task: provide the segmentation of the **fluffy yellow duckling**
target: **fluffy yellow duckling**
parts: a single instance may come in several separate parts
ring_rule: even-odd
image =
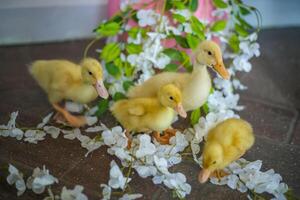
[[[161,87],[158,92],[157,97],[139,98],[129,99],[117,101],[111,108],[111,110],[116,119],[119,121],[126,130],[127,134],[132,131],[137,132],[142,132],[155,131],[159,132],[169,128],[173,120],[175,115],[174,110],[181,116],[185,118],[187,115],[183,108],[181,101],[182,101],[180,90],[172,84],[168,84]]]
[[[67,121],[71,126],[78,127],[82,126],[86,124],[85,118],[80,116],[81,117],[76,117],[72,115],[66,110],[58,105],[59,102],[63,100],[72,100],[72,101],[85,104],[90,102],[96,99],[98,95],[103,98],[108,98],[108,93],[103,83],[103,77],[102,68],[100,64],[96,59],[90,58],[84,58],[79,65],[66,60],[40,60],[33,62],[30,68],[30,72],[34,78],[42,88],[48,95],[48,99],[55,109],[64,116]]]
[[[229,79],[229,74],[225,67],[223,63],[222,55],[219,45],[212,41],[204,41],[199,44],[198,48],[194,51],[194,68],[192,73],[186,73],[164,72],[154,76],[149,79],[141,85],[137,86],[131,88],[127,94],[129,98],[144,97],[153,97],[157,95],[157,92],[161,86],[171,83],[176,85],[181,91],[183,98],[183,106],[185,111],[195,110],[204,104],[209,94],[211,87],[211,79],[207,70],[207,67],[211,67],[221,75],[224,79]]]
[[[250,124],[244,120],[240,119],[231,118],[224,121],[219,124],[208,133],[207,141],[204,146],[203,155],[203,168],[199,174],[199,182],[203,183],[207,181],[210,176],[212,172],[220,170],[224,168],[234,161],[241,157],[247,150],[251,148],[254,143],[255,138],[254,137],[253,130]]]

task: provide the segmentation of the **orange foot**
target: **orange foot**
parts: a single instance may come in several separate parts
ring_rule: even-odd
[[[223,170],[215,170],[211,175],[211,177],[215,177],[218,178],[219,182],[221,179],[222,178],[229,175],[230,174],[226,172]]]
[[[128,139],[127,149],[131,149],[132,140],[131,137],[130,132],[126,130],[125,133],[125,134]]]
[[[75,116],[71,114],[65,109],[61,107],[57,104],[52,104],[56,111],[63,115],[63,116],[70,126],[75,127],[81,127],[85,125],[86,124],[86,120],[84,116]]]
[[[157,133],[157,131],[153,133],[153,137],[161,144],[170,144],[169,139],[170,141],[170,138],[176,135],[177,130],[175,129],[167,129],[164,131],[164,135],[162,137],[158,131]]]

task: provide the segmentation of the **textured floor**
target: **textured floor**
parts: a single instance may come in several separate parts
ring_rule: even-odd
[[[240,104],[246,105],[246,109],[241,112],[241,116],[252,123],[257,137],[255,146],[246,155],[247,160],[263,160],[263,168],[268,169],[272,168],[283,176],[284,181],[293,189],[296,195],[300,197],[300,120],[299,116],[300,106],[300,47],[299,39],[300,28],[288,28],[286,29],[272,29],[262,31],[259,38],[261,46],[261,56],[253,61],[253,70],[248,74],[240,74],[241,81],[250,88],[241,94],[242,98]],[[35,145],[17,141],[12,138],[0,138],[0,199],[42,199],[30,192],[26,192],[21,198],[17,198],[15,189],[5,183],[3,164],[12,163],[25,173],[31,174],[32,169],[38,166],[46,165],[53,175],[60,180],[58,188],[64,185],[72,188],[76,184],[84,185],[86,193],[90,199],[99,199],[101,194],[100,183],[107,183],[108,177],[109,164],[112,157],[107,155],[104,147],[84,158],[85,150],[81,148],[79,142],[66,140],[60,137],[56,140],[49,138]],[[51,108],[45,95],[30,77],[27,71],[28,64],[36,59],[47,59],[62,58],[79,61],[82,56],[82,52],[88,41],[75,41],[71,42],[33,45],[6,47],[0,47],[0,124],[6,122],[10,113],[16,110],[20,111],[18,120],[19,124],[28,126],[37,124],[43,116],[50,112]],[[247,199],[245,194],[223,187],[208,184],[199,185],[196,178],[199,169],[193,162],[184,162],[174,168],[174,171],[181,171],[187,175],[188,181],[192,186],[192,192],[186,199]],[[135,192],[144,193],[144,199],[171,199],[171,193],[162,186],[154,186],[150,179],[134,178],[132,185]],[[110,125],[116,124],[108,114],[100,120]],[[185,124],[180,124],[183,128]]]

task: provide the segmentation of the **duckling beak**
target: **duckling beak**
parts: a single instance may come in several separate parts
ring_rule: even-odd
[[[96,90],[99,96],[105,99],[107,99],[109,95],[106,88],[105,88],[104,84],[102,80],[98,80],[95,85]]]
[[[198,177],[198,181],[201,183],[205,183],[208,179],[210,177],[211,171],[208,169],[202,169],[199,174]]]
[[[187,114],[183,107],[181,103],[180,103],[175,107],[175,111],[182,117],[185,118],[187,117]]]
[[[215,67],[213,67],[219,75],[223,78],[227,80],[230,78],[230,74],[229,73],[225,67],[223,61],[218,61],[216,65],[213,66]]]

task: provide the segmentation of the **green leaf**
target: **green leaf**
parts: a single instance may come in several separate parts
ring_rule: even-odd
[[[166,66],[164,69],[164,71],[171,72],[176,72],[178,68],[178,65],[173,63],[171,63],[167,65]]]
[[[126,95],[120,92],[116,92],[114,96],[113,95],[113,100],[116,101],[123,99],[126,99],[128,97],[124,96]]]
[[[106,44],[101,53],[101,59],[105,60],[106,62],[110,62],[117,58],[120,54],[120,48],[118,44],[116,43],[110,43]]]
[[[125,76],[130,77],[132,76],[134,71],[134,67],[132,66],[127,62],[125,62],[123,68],[125,75]]]
[[[191,125],[196,125],[194,124],[198,123],[199,119],[201,116],[201,112],[200,108],[198,108],[192,112],[191,115],[190,119]]]
[[[130,54],[137,54],[141,52],[142,50],[142,46],[140,45],[135,44],[131,43],[125,45],[127,46],[125,47],[127,52]]]
[[[121,75],[121,71],[119,67],[117,66],[112,62],[108,63],[105,64],[107,65],[105,65],[108,72],[108,73],[117,78],[118,77]]]
[[[209,112],[209,107],[207,101],[202,107],[203,112],[204,110],[204,112],[206,116]]]
[[[120,27],[119,23],[113,22],[106,22],[108,23],[101,24],[96,30],[97,33],[103,36],[113,36],[115,35],[119,32],[120,28]]]
[[[121,69],[123,67],[123,63],[120,57],[116,58],[113,62],[115,65]]]
[[[191,12],[195,12],[197,10],[198,6],[198,0],[190,0],[189,5],[189,9]]]
[[[183,61],[183,58],[181,52],[175,49],[171,48],[168,48],[164,50],[163,53],[167,55],[172,61]]]
[[[139,31],[139,28],[138,27],[135,27],[131,28],[128,32],[128,34],[130,37],[135,39],[136,38]]]
[[[183,23],[187,20],[186,19],[184,16],[177,14],[173,13],[173,15],[172,15],[174,19],[181,23]]]
[[[213,0],[213,3],[215,7],[220,8],[227,8],[228,5],[222,0]]]
[[[200,41],[200,39],[198,37],[194,36],[193,35],[188,33],[186,36],[187,40],[188,43],[191,49],[195,49],[198,45]]]
[[[225,29],[227,22],[228,21],[222,20],[218,20],[220,21],[216,21],[212,26],[210,29],[211,31],[216,32],[220,31],[224,29]]]
[[[237,20],[239,21],[242,26],[246,29],[250,29],[253,28],[251,25],[242,18],[241,17],[240,15],[236,15]]]
[[[187,42],[186,38],[185,38],[181,36],[174,35],[174,37],[176,41],[181,47],[185,48],[189,48],[189,46]]]
[[[245,28],[240,25],[236,23],[235,26],[235,30],[240,36],[245,37],[249,35],[247,34],[249,34]]]
[[[98,105],[98,109],[96,113],[96,117],[97,116],[99,117],[107,111],[109,107],[109,103],[108,99],[103,99],[99,101]]]
[[[186,8],[185,4],[181,1],[177,1],[175,0],[172,2],[175,7],[176,8],[180,10],[185,9]]]
[[[233,52],[238,53],[240,51],[239,44],[240,42],[237,35],[233,34],[235,35],[232,35],[229,39],[229,45],[233,51]]]
[[[128,91],[129,88],[134,85],[133,81],[124,81],[123,83],[123,87],[125,91]]]
[[[191,19],[191,27],[193,31],[198,37],[199,39],[203,40],[205,39],[204,28],[205,28],[203,24],[194,16],[192,16]]]
[[[246,15],[250,14],[250,10],[248,8],[241,6],[239,6],[240,12],[242,15]]]

